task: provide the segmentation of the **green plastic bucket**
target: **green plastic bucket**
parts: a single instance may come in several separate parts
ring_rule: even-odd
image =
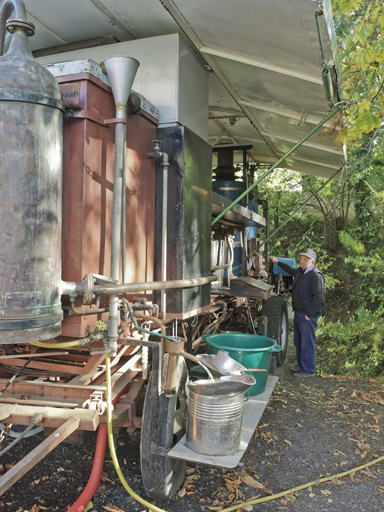
[[[267,337],[257,335],[240,333],[223,333],[221,334],[208,335],[203,338],[209,346],[210,354],[215,354],[220,350],[248,369],[253,370],[263,369],[266,372],[247,371],[246,373],[252,375],[256,378],[256,382],[250,389],[249,394],[252,396],[259,395],[265,391],[268,376],[272,353],[278,352],[283,348],[272,339]]]

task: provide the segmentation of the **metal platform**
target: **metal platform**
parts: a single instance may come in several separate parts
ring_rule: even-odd
[[[193,451],[187,447],[185,435],[173,449],[168,452],[168,456],[196,463],[227,468],[233,468],[238,465],[244,453],[261,418],[276,384],[279,379],[278,377],[269,375],[265,392],[259,395],[250,398],[244,403],[244,408],[240,446],[240,450],[233,455],[219,456],[204,455]]]
[[[250,221],[254,222],[258,227],[264,227],[266,224],[266,220],[265,218],[238,204],[236,204],[224,215],[223,219],[228,222],[234,224],[240,224],[244,226]],[[215,192],[212,192],[212,214],[214,218],[218,215],[227,207],[233,202],[225,197]]]

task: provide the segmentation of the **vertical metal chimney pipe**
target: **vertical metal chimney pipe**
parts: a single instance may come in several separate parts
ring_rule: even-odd
[[[120,251],[122,216],[122,196],[125,191],[125,184],[123,180],[125,173],[126,135],[126,120],[127,104],[129,95],[139,64],[137,60],[130,57],[122,56],[115,56],[106,59],[104,63],[109,79],[116,107],[115,148],[114,178],[113,199],[112,228],[111,253],[111,276],[113,279],[120,280]],[[118,337],[118,294],[110,296],[109,309],[108,336],[106,349],[114,353],[116,349]]]

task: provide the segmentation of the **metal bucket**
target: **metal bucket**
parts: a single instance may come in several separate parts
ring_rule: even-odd
[[[239,450],[243,412],[244,392],[212,396],[196,393],[189,387],[188,406],[188,422],[186,438],[186,443],[189,448],[194,451],[206,455],[229,455],[235,453]]]

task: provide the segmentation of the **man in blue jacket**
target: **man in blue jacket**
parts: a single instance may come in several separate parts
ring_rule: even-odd
[[[298,366],[292,366],[290,369],[295,377],[302,378],[314,377],[315,368],[316,348],[316,340],[315,335],[318,319],[324,307],[324,289],[325,283],[323,275],[316,267],[316,252],[310,249],[305,249],[300,255],[300,263],[298,269],[286,263],[280,261],[275,257],[271,255],[271,261],[277,264],[290,275],[294,277],[292,291],[292,305],[294,312],[294,341]]]

